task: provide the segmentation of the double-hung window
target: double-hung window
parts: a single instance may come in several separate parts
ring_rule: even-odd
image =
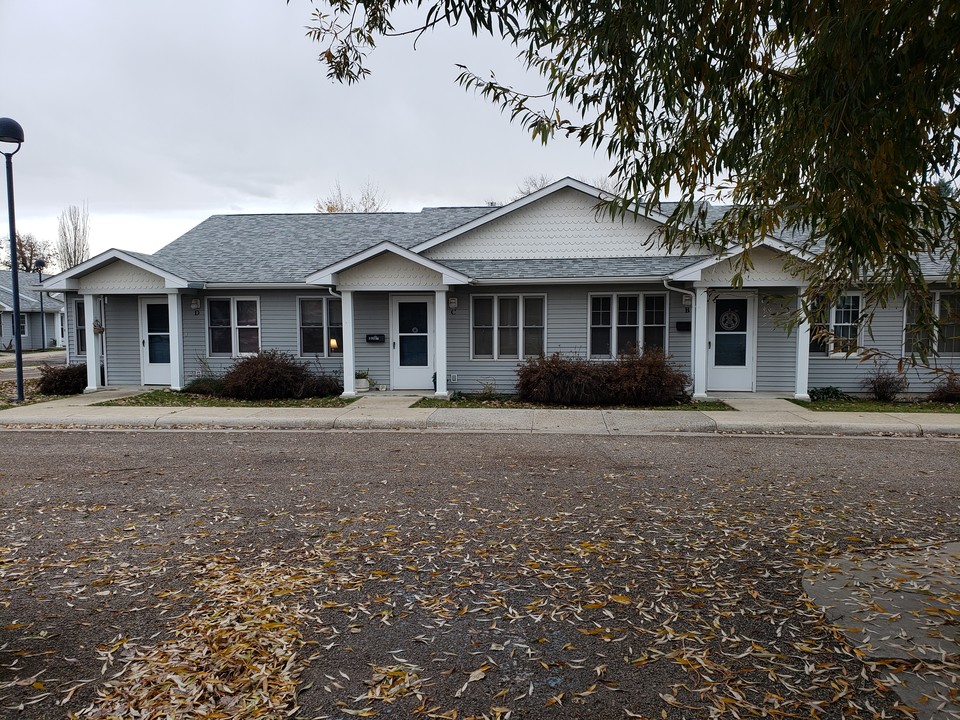
[[[86,349],[85,311],[83,300],[77,300],[74,305],[75,311],[74,315],[75,321],[74,325],[77,351],[77,355],[86,355]]]
[[[849,293],[842,296],[835,305],[831,306],[827,315],[811,326],[810,355],[837,356],[845,356],[855,353],[859,347],[862,315],[862,295],[858,293]],[[813,308],[815,317],[821,313],[819,309]]]
[[[329,356],[342,355],[343,349],[342,306],[341,299],[318,297],[305,297],[299,299],[300,356]]]
[[[912,304],[908,304],[906,311],[905,344],[904,350],[907,355],[917,352],[934,353],[938,355],[960,355],[960,293],[956,292],[937,291],[933,295],[933,312],[939,325],[935,343],[930,341],[928,335],[920,333],[915,327],[917,310]]]
[[[27,316],[25,313],[21,312],[19,317],[20,321],[20,325],[19,332],[22,338],[28,336],[28,327]],[[13,319],[13,314],[11,314],[11,326]]]
[[[541,295],[494,295],[490,296],[473,296],[472,301],[471,325],[472,343],[472,358],[477,359],[518,359],[522,357],[535,356],[545,353],[545,297]]]
[[[617,355],[639,352],[646,348],[666,349],[666,295],[660,294],[634,293],[629,294],[591,295],[590,303],[589,354],[591,358],[608,358]]]
[[[210,356],[227,356],[232,357],[258,353],[260,349],[260,325],[259,302],[258,298],[208,298],[208,340]]]

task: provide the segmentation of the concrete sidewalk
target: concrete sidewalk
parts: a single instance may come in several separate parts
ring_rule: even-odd
[[[694,432],[827,435],[867,435],[890,434],[913,436],[947,435],[960,437],[960,414],[814,412],[782,399],[752,396],[723,396],[734,411],[581,410],[413,408],[418,396],[375,393],[342,408],[131,407],[104,407],[94,404],[143,392],[142,387],[109,390],[0,411],[0,427],[61,427],[254,428],[408,430],[452,432],[554,433],[609,435],[642,435],[652,433]]]

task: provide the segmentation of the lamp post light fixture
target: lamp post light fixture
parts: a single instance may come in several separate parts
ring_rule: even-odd
[[[18,258],[16,236],[12,156],[18,152],[24,140],[23,130],[18,122],[10,118],[2,117],[0,121],[0,143],[4,147],[0,151],[6,158],[6,172],[9,230],[9,234],[13,315],[13,333],[16,369],[17,402],[24,401],[22,342],[20,331],[21,316],[20,312]],[[11,152],[5,149],[8,144],[16,145]]]

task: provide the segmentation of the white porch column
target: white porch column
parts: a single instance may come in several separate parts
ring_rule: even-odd
[[[356,397],[355,372],[355,337],[353,291],[346,290],[341,292],[342,303],[343,357],[343,380],[344,390],[341,397],[348,398]]]
[[[706,288],[696,288],[692,345],[694,364],[694,399],[703,399],[707,397],[706,391],[707,361],[708,353],[707,346],[708,330],[707,323],[708,297]]]
[[[447,303],[445,290],[436,290],[435,295],[435,340],[434,367],[436,375],[435,397],[448,397],[447,378]]]
[[[86,342],[87,386],[84,392],[93,392],[98,390],[102,387],[100,379],[100,370],[102,361],[100,340],[100,336],[94,333],[94,322],[98,320],[102,321],[98,314],[99,305],[97,301],[98,297],[91,294],[83,295],[85,323],[84,329]]]
[[[802,312],[802,297],[798,289],[798,307],[801,311],[801,320],[796,328],[797,338],[796,367],[795,393],[794,398],[800,400],[810,400],[808,390],[810,330],[810,325],[806,314]]]
[[[180,295],[175,291],[168,293],[169,335],[170,367],[170,386],[172,390],[181,390],[184,385],[184,375],[182,345],[182,311]]]

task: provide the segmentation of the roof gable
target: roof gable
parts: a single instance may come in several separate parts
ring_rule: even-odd
[[[385,286],[421,287],[468,283],[470,278],[436,262],[391,243],[381,243],[344,260],[310,274],[305,280],[309,283],[323,285],[363,286],[370,287],[381,284],[380,277],[386,278]],[[386,256],[396,258],[391,262]]]
[[[47,290],[61,291],[82,289],[85,283],[92,289],[102,288],[109,291],[175,288],[185,288],[194,285],[188,278],[180,276],[162,268],[152,261],[151,256],[110,249],[72,268],[44,280],[42,286]]]

